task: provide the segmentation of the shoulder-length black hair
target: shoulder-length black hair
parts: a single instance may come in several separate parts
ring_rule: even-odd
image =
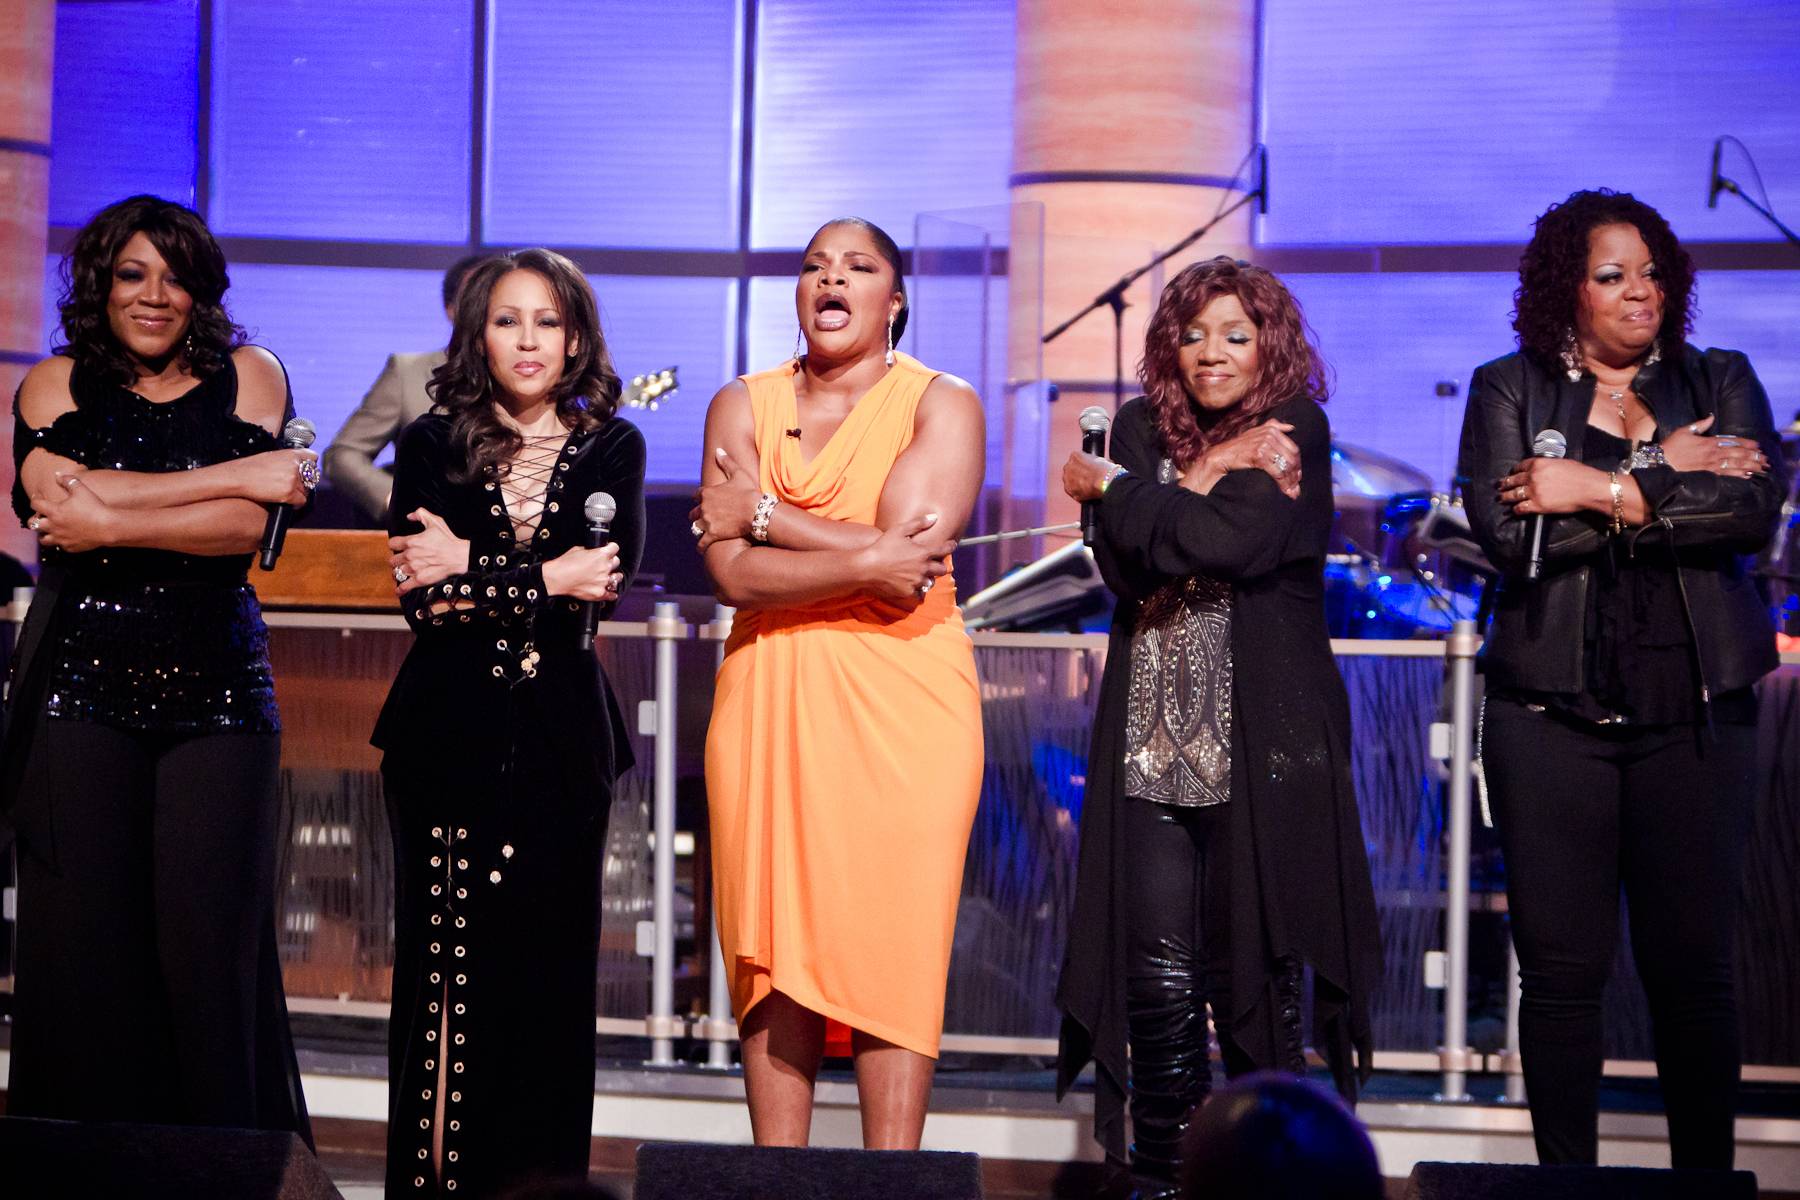
[[[180,204],[149,195],[136,195],[102,208],[79,232],[61,267],[63,290],[58,307],[63,342],[53,349],[100,378],[128,386],[137,378],[136,362],[112,332],[107,310],[115,262],[128,240],[142,232],[174,271],[177,280],[193,301],[189,323],[176,348],[192,375],[203,378],[219,370],[233,350],[245,342],[245,332],[231,320],[222,302],[229,285],[225,256],[199,214]]]
[[[1658,339],[1668,349],[1684,340],[1691,331],[1695,306],[1695,269],[1692,261],[1661,213],[1632,195],[1602,188],[1578,191],[1546,210],[1536,221],[1534,233],[1521,258],[1513,321],[1520,347],[1554,369],[1560,369],[1560,355],[1570,331],[1575,328],[1579,293],[1587,274],[1590,235],[1595,228],[1619,223],[1635,226],[1649,251],[1665,301]]]
[[[552,399],[559,417],[570,430],[589,430],[601,426],[615,414],[622,391],[600,324],[596,299],[580,269],[566,257],[548,249],[531,248],[487,258],[471,270],[458,291],[447,361],[433,372],[427,392],[452,417],[451,443],[460,449],[461,467],[450,471],[452,482],[463,483],[499,473],[523,443],[519,433],[501,420],[496,407],[496,385],[486,357],[485,335],[492,292],[502,277],[515,270],[529,270],[546,279],[564,323],[565,337],[575,340],[576,350],[566,361]]]

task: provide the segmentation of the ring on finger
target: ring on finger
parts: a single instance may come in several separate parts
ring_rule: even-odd
[[[690,523],[691,534],[696,538],[701,538],[705,532],[703,525],[697,520]]]
[[[1271,460],[1278,473],[1284,473],[1288,470],[1289,464],[1287,457],[1278,450],[1272,454]]]
[[[404,584],[412,577],[403,567],[395,566],[392,570],[392,574],[397,584]]]
[[[321,473],[317,459],[308,458],[299,460],[297,467],[299,478],[303,486],[309,491],[313,490],[320,481]]]
[[[32,516],[27,523],[28,529],[33,532],[37,532],[41,526],[41,518],[37,516]]]

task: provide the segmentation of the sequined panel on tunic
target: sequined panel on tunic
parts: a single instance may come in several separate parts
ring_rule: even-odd
[[[103,588],[86,587],[64,598],[71,612],[51,667],[45,714],[50,717],[103,723],[121,728],[175,732],[277,733],[280,728],[268,651],[268,636],[251,586],[120,585]]]
[[[1142,604],[1132,642],[1125,753],[1125,795],[1192,808],[1222,803],[1230,799],[1232,684],[1229,584],[1203,576],[1194,576],[1165,585]]]

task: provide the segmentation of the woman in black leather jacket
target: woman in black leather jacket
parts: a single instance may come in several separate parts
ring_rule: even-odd
[[[1769,400],[1743,354],[1688,345],[1693,307],[1693,264],[1660,214],[1626,193],[1579,191],[1541,216],[1522,260],[1514,323],[1521,351],[1477,368],[1471,382],[1458,462],[1472,527],[1502,575],[1483,665],[1488,679],[1481,754],[1508,870],[1511,921],[1522,972],[1521,1047],[1538,1154],[1544,1163],[1594,1162],[1602,1050],[1601,997],[1616,949],[1620,888],[1630,907],[1634,956],[1648,996],[1675,1166],[1730,1165],[1739,1050],[1731,938],[1754,781],[1757,681],[1778,663],[1771,621],[1748,572],[1748,560],[1772,535],[1783,493]],[[1534,442],[1551,429],[1564,439],[1565,457],[1533,456]],[[1540,568],[1532,572],[1534,524],[1542,523]]]

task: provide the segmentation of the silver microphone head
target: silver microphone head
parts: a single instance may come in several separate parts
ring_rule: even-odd
[[[1532,448],[1533,456],[1555,459],[1565,458],[1567,451],[1567,444],[1564,435],[1554,429],[1547,428],[1539,432],[1534,439]]]
[[[287,448],[306,449],[312,445],[316,437],[316,429],[312,422],[302,417],[295,417],[286,423],[282,432],[282,441]]]
[[[589,495],[584,503],[584,514],[590,526],[608,527],[615,517],[617,509],[616,500],[607,492],[596,492]]]
[[[1091,433],[1095,432],[1104,433],[1110,429],[1111,417],[1106,410],[1098,406],[1090,406],[1080,413],[1078,419],[1079,428],[1085,433]]]

